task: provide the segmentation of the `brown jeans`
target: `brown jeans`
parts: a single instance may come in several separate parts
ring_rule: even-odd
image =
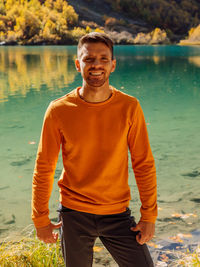
[[[72,210],[60,205],[59,212],[59,217],[62,221],[61,234],[61,243],[62,251],[66,267],[91,267],[93,260],[93,248],[96,238],[99,237],[99,238],[117,263],[119,267],[154,267],[153,262],[146,244],[142,245],[138,244],[135,237],[137,233],[130,230],[130,227],[136,225],[134,218],[130,216],[131,214],[129,207],[124,213],[108,215],[98,215]]]

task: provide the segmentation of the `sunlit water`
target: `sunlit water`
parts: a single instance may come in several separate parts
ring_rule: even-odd
[[[176,233],[183,232],[187,233],[199,227],[200,185],[200,47],[158,46],[120,46],[115,49],[117,64],[117,68],[110,81],[115,87],[139,99],[145,114],[151,145],[156,162],[158,181],[158,199],[159,213],[156,233],[157,237],[170,236]],[[31,189],[32,175],[37,147],[44,113],[50,101],[65,94],[81,84],[81,77],[76,72],[73,62],[75,58],[76,47],[47,47],[0,47],[0,238],[15,232],[19,232],[32,222],[30,217],[31,211]],[[59,194],[57,184],[62,167],[61,158],[58,163],[55,178],[55,184],[50,203],[51,218],[56,220]],[[131,204],[132,211],[137,221],[139,217],[139,203],[137,190],[130,164],[130,184],[133,197]]]

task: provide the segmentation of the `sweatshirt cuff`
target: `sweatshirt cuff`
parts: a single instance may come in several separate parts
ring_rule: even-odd
[[[146,218],[147,217],[143,216],[145,217],[141,216],[140,221],[146,222],[150,222],[155,224],[157,217],[152,217],[154,216]]]
[[[51,222],[48,216],[44,215],[46,216],[37,217],[39,218],[34,218],[32,217],[33,222],[36,228],[39,228],[44,227],[50,224]]]
[[[143,210],[141,206],[140,213],[141,211],[141,216],[140,221],[146,222],[150,222],[155,223],[157,218],[158,213],[157,206],[157,204],[155,208],[156,209],[150,210],[152,211]]]

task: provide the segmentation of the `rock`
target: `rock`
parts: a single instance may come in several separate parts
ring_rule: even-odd
[[[194,198],[189,200],[192,201],[196,203],[200,203],[200,198]]]
[[[134,43],[134,39],[132,34],[130,32],[124,31],[120,32],[114,31],[106,31],[107,34],[111,37],[115,44],[132,44]]]
[[[169,40],[165,31],[158,28],[157,28],[152,31],[153,32],[147,33],[142,33],[142,32],[137,34],[137,35],[134,39],[134,44],[147,44],[145,45],[154,44],[168,44],[169,42]]]
[[[15,224],[16,222],[16,218],[14,214],[12,214],[12,219],[8,221],[7,220],[4,224],[8,225],[11,224]]]
[[[191,177],[193,178],[194,177],[200,176],[200,172],[197,170],[193,170],[193,171],[188,173],[182,174],[182,176]]]
[[[180,41],[179,45],[200,45],[200,24],[195,28],[190,29],[188,39],[182,40]]]
[[[20,160],[11,162],[10,165],[13,166],[21,166],[26,164],[30,162],[32,158],[33,157],[25,157],[21,159]]]

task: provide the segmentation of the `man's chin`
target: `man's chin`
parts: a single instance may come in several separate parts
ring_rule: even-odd
[[[105,83],[105,81],[89,81],[87,82],[89,86],[94,87],[102,87]]]

